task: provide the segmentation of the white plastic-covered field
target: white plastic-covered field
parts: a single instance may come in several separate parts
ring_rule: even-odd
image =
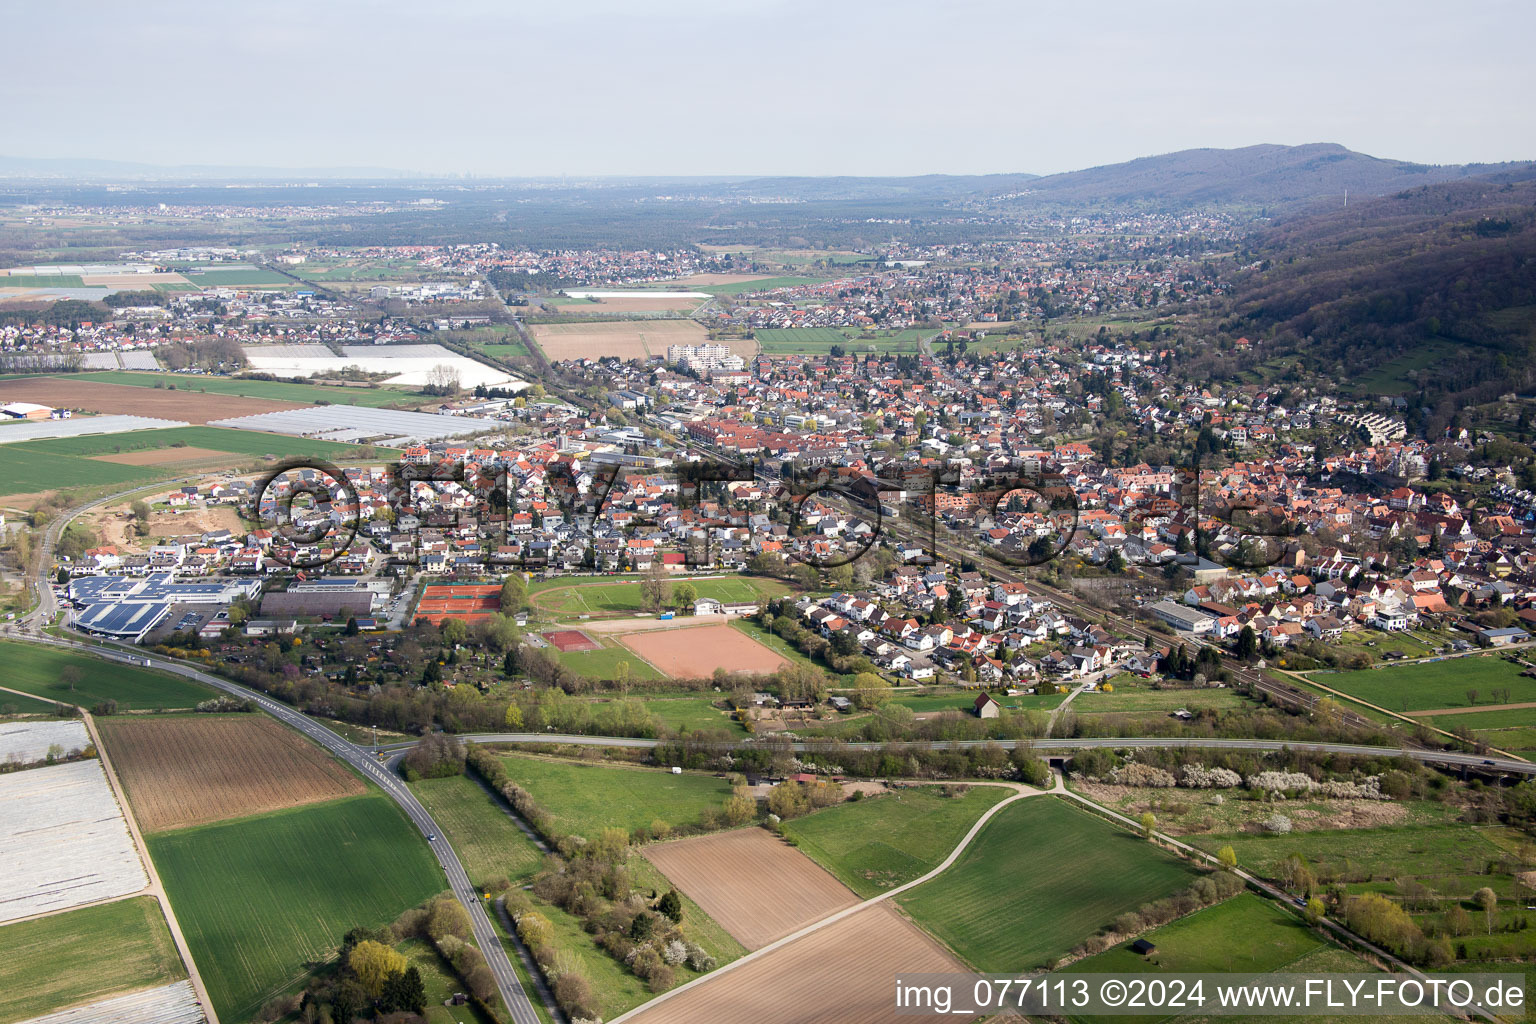
[[[84,724],[79,721],[39,721],[24,721],[0,722],[0,761],[13,761],[28,763],[43,760],[55,746],[59,755],[68,755],[84,749],[91,742]]]
[[[63,909],[139,891],[149,882],[101,763],[94,759],[0,775],[0,898],[0,922]]]
[[[199,1024],[206,1019],[189,980],[101,1000],[34,1018],[19,1024]]]
[[[458,354],[441,345],[351,345],[343,347],[343,355],[337,355],[325,345],[269,345],[247,346],[244,350],[247,362],[252,369],[289,377],[334,374],[354,365],[370,373],[391,374],[383,383],[419,387],[429,384],[429,377],[439,367],[447,367],[458,374],[460,387],[471,388],[482,385],[516,389],[527,384],[504,372]]]

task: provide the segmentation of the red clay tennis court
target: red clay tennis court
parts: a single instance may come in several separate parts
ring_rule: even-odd
[[[560,630],[540,634],[561,652],[600,650],[600,645],[584,632],[580,630]]]
[[[500,586],[496,584],[434,584],[426,587],[416,610],[416,621],[429,621],[438,626],[443,620],[451,617],[470,622],[491,617],[500,609]]]

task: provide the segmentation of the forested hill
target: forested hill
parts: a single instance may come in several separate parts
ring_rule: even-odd
[[[1492,175],[1516,178],[1536,176],[1536,163],[1425,165],[1368,156],[1335,144],[1319,143],[1298,146],[1260,145],[1236,149],[1193,149],[1039,178],[1026,184],[1026,194],[1014,201],[1021,203],[1046,200],[1086,205],[1117,206],[1142,203],[1170,206],[1193,205],[1242,205],[1284,207],[1334,197],[1342,204],[1345,191],[1360,199],[1433,183]]]
[[[1300,354],[1309,369],[1330,375],[1342,386],[1385,393],[1416,394],[1431,402],[1456,394],[1467,400],[1536,386],[1536,181],[1507,182],[1469,181],[1426,186],[1275,225],[1258,234],[1243,258],[1257,267],[1239,277],[1227,308],[1227,331],[1259,341],[1256,358],[1272,360],[1288,353]],[[1381,374],[1381,368],[1396,359],[1405,369],[1395,380]]]

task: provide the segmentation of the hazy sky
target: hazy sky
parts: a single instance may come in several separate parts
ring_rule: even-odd
[[[1536,158],[1536,2],[1329,1],[1264,3],[1034,2],[1027,0],[563,0],[304,0],[46,3],[0,0],[0,22],[10,43],[0,75],[0,155],[268,166],[364,165],[485,175],[702,174],[885,174],[1061,171],[1191,147],[1329,141],[1380,156],[1439,163]]]

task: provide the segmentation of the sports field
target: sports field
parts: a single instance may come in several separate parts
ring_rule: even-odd
[[[619,638],[623,644],[667,677],[673,679],[705,678],[722,668],[731,672],[768,674],[788,664],[787,659],[740,631],[723,622],[710,625],[671,629],[661,629],[630,633]]]
[[[45,646],[0,640],[0,663],[5,666],[3,685],[44,699],[89,706],[107,699],[117,700],[120,710],[142,710],[160,708],[188,708],[215,695],[211,689],[174,676]],[[60,677],[61,669],[72,665],[80,669],[82,677],[73,690]]]
[[[1042,796],[1013,803],[990,821],[952,867],[937,878],[897,898],[911,916],[979,971],[1011,972],[1033,969],[1066,952],[1120,914],[1189,886],[1196,876],[1195,869],[1137,836],[1054,797]]]
[[[642,585],[640,580],[600,580],[556,585],[538,590],[529,597],[535,608],[558,619],[568,619],[580,615],[603,616],[625,616],[641,614],[643,610]],[[700,599],[714,599],[729,604],[755,602],[788,593],[789,587],[777,581],[737,576],[714,578],[698,578],[678,577],[668,582],[674,587],[683,583],[691,585]]]
[[[472,883],[481,884],[502,877],[518,882],[540,869],[542,857],[536,846],[517,826],[498,800],[472,778],[462,775],[445,778],[419,780],[410,784],[410,788],[440,826],[458,854]]]
[[[945,797],[939,787],[901,789],[888,794],[840,804],[785,823],[784,830],[805,852],[862,897],[868,898],[907,882],[933,869],[951,852],[972,825],[990,806],[1013,794],[1010,789],[994,786],[975,786],[959,798]]]
[[[605,827],[618,827],[631,831],[659,819],[675,826],[695,823],[706,808],[719,808],[732,791],[724,779],[695,773],[673,775],[666,770],[580,763],[520,755],[503,755],[502,760],[510,778],[529,792],[555,819],[561,830],[593,838]]]
[[[577,631],[563,631],[567,633],[588,637],[591,643],[562,650],[556,655],[560,663],[585,678],[603,680],[617,679],[625,671],[631,680],[660,680],[666,677],[642,658],[624,646],[614,636],[597,636]]]
[[[372,793],[328,803],[151,836],[146,840],[222,1022],[236,1024],[250,1020],[268,998],[296,987],[307,976],[310,962],[327,960],[349,928],[380,926],[444,888],[445,881],[424,840],[387,796]]]
[[[1477,690],[1477,703],[1492,704],[1497,702],[1492,692],[1496,688],[1509,690],[1508,703],[1536,702],[1536,680],[1519,675],[1524,669],[1493,655],[1476,655],[1430,662],[1337,673],[1312,673],[1309,677],[1318,684],[1339,690],[1389,710],[1399,712],[1477,706],[1469,699],[1468,690]]]
[[[216,427],[196,426],[31,441],[0,446],[0,494],[32,493],[52,488],[136,483],[174,476],[180,468],[210,469],[219,466],[240,467],[267,456],[286,457],[307,456],[341,461],[360,452],[359,446],[303,438]]]
[[[22,1021],[67,1006],[94,1001],[114,993],[173,982],[187,976],[156,898],[141,896],[0,927],[0,1022]]]

